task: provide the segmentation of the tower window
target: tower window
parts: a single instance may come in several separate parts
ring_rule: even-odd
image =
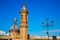
[[[23,15],[21,15],[21,19],[23,19]]]
[[[27,15],[25,17],[27,20]]]

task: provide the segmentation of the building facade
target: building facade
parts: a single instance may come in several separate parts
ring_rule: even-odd
[[[3,37],[1,36],[2,38],[0,38],[1,39],[3,40],[3,39],[6,39],[6,40],[28,40],[28,30],[27,29],[28,29],[28,12],[24,4],[21,10],[20,10],[20,28],[18,28],[17,23],[16,23],[17,21],[16,18],[14,18],[14,24],[11,27],[9,31],[9,35],[8,36],[3,36]],[[5,37],[5,38],[4,38]]]

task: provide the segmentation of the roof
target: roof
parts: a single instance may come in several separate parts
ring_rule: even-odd
[[[18,26],[16,25],[12,25],[10,29],[11,30],[18,30]]]
[[[18,25],[17,27],[16,21],[17,21],[15,17],[14,19],[14,23],[11,27],[10,30],[19,30]]]
[[[26,8],[26,4],[23,4],[21,11],[22,10],[28,10]]]

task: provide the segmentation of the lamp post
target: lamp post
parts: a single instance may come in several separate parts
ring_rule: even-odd
[[[54,21],[51,21],[51,26],[49,23],[47,18],[46,21],[46,25],[44,23],[43,21],[42,25],[43,27],[46,26],[46,29],[47,27],[47,32],[46,33],[48,37],[48,40],[49,40],[49,31],[48,27],[53,26],[54,25]]]

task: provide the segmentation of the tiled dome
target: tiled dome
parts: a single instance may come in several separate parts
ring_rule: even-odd
[[[11,30],[18,30],[18,26],[16,25],[12,25],[10,29]]]
[[[18,25],[17,27],[16,21],[17,21],[15,17],[14,20],[14,24],[11,26],[10,31],[14,30],[18,31],[16,30],[19,30]]]

